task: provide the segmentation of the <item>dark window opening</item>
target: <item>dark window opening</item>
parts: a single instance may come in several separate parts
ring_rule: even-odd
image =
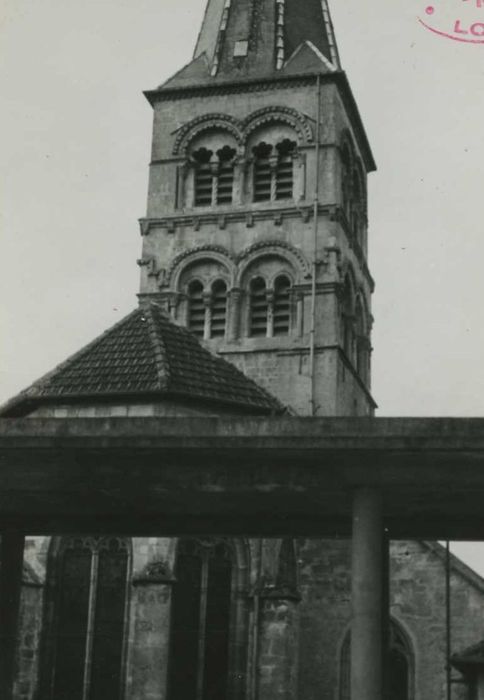
[[[269,144],[262,142],[253,149],[254,157],[253,194],[255,202],[290,199],[293,195],[294,181],[294,156],[297,146],[296,142],[286,139],[276,145],[275,149]]]
[[[276,199],[278,200],[291,198],[293,195],[293,177],[294,163],[293,158],[296,147],[296,143],[287,139],[277,145],[278,154],[278,158],[275,176],[276,182]]]
[[[233,200],[234,174],[234,159],[236,154],[235,150],[227,146],[225,146],[217,152],[219,160],[217,190],[217,204],[221,205],[226,204],[231,204]]]
[[[229,665],[229,644],[232,577],[232,551],[225,541],[216,539],[202,540],[180,539],[176,567],[176,583],[173,590],[169,685],[171,700],[226,700]]]
[[[59,596],[57,603],[52,698],[56,700],[62,698],[73,700],[102,700],[107,697],[120,700],[122,693],[122,665],[127,577],[128,573],[128,546],[125,540],[117,538],[65,538],[61,545],[60,573],[58,582]]]
[[[273,326],[273,336],[288,335],[290,330],[290,281],[286,276],[281,276],[276,279],[274,286]]]
[[[265,142],[262,142],[252,150],[255,156],[254,167],[254,201],[270,201],[272,198],[272,167],[270,158],[273,147]]]
[[[231,204],[233,200],[234,178],[234,162],[236,151],[228,146],[224,146],[215,153],[205,148],[201,148],[192,155],[195,163],[194,186],[194,200],[195,206],[207,206]]]
[[[265,281],[261,278],[256,278],[251,281],[250,290],[250,335],[255,337],[267,336],[268,316],[268,302]]]
[[[211,161],[213,152],[205,148],[201,148],[192,155],[195,161],[195,179],[194,183],[195,195],[195,206],[211,206],[213,197],[213,175]]]
[[[227,305],[227,287],[224,281],[218,280],[212,285],[211,308],[211,338],[224,337],[226,327]]]
[[[202,338],[204,337],[206,309],[203,296],[203,284],[197,280],[190,283],[188,290],[188,328],[195,336]]]

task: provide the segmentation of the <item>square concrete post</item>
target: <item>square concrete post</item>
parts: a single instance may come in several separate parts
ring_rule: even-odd
[[[12,696],[15,670],[15,658],[22,579],[24,547],[24,534],[16,532],[1,532],[0,559],[1,563],[0,572],[0,699],[5,700],[11,700]]]
[[[383,599],[383,551],[383,536],[381,502],[380,494],[374,489],[363,488],[355,491],[353,507],[352,564],[352,617],[351,640],[351,700],[383,700],[382,668],[383,632],[382,621]]]

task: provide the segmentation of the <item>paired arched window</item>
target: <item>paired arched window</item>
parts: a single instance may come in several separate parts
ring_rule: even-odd
[[[171,700],[226,700],[228,687],[230,655],[230,640],[234,555],[231,544],[223,539],[183,539],[179,541],[175,572],[176,582],[173,589],[171,623],[171,644],[169,674],[169,695]]]
[[[188,303],[187,324],[190,331],[200,338],[207,339],[225,337],[227,314],[227,286],[225,281],[219,279],[212,283],[209,292],[205,293],[203,284],[198,280],[193,280],[188,286],[187,299]]]
[[[360,296],[358,296],[356,303],[356,310],[355,315],[356,319],[356,368],[359,375],[363,382],[367,383],[369,374],[370,350],[370,343],[368,333],[368,324],[367,315]]]
[[[287,275],[280,275],[275,279],[273,289],[268,291],[264,278],[258,277],[251,280],[249,292],[249,332],[252,337],[269,337],[289,335],[291,324],[291,302],[290,297],[291,283]]]
[[[342,148],[341,153],[341,189],[342,207],[350,230],[358,244],[363,251],[365,245],[364,236],[366,212],[366,198],[362,170],[361,166],[349,144],[345,143]]]
[[[398,624],[392,619],[390,629],[389,650],[386,663],[387,695],[392,700],[413,700],[413,688],[414,684],[413,673],[413,656],[411,648],[406,636]],[[349,631],[344,640],[341,651],[339,700],[351,700],[351,635]]]
[[[194,206],[201,207],[230,204],[233,200],[235,150],[227,145],[215,151],[202,147],[193,153],[194,171]]]
[[[255,202],[275,201],[293,198],[294,182],[294,158],[297,146],[296,142],[289,139],[285,139],[274,146],[265,142],[261,142],[253,148],[254,161],[253,174],[253,198]]]
[[[250,319],[249,323],[251,337],[266,337],[268,328],[268,312],[269,308],[267,291],[265,281],[262,277],[257,277],[250,282]]]
[[[348,359],[352,362],[354,361],[355,343],[355,328],[354,305],[353,287],[348,276],[344,284],[342,304],[342,342],[344,351]]]
[[[51,657],[47,696],[54,700],[65,698],[72,700],[120,700],[123,696],[123,657],[127,587],[129,563],[129,545],[126,539],[114,537],[63,537],[56,560],[55,593]]]

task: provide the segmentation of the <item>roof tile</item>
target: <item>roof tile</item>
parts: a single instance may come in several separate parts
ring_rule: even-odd
[[[0,416],[24,415],[41,403],[63,399],[106,398],[120,395],[139,399],[140,395],[175,396],[195,400],[235,405],[260,412],[282,412],[283,407],[276,399],[228,362],[212,354],[186,329],[176,325],[157,304],[152,303],[146,308],[138,308],[81,350],[6,404],[0,411]]]

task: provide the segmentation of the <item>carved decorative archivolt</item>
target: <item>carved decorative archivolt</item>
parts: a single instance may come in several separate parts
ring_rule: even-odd
[[[239,285],[242,277],[249,266],[257,260],[271,255],[286,259],[294,270],[297,278],[297,283],[301,283],[310,273],[310,266],[302,252],[285,241],[275,240],[268,240],[256,243],[245,250],[237,257],[237,285]]]
[[[229,273],[232,287],[239,285],[242,277],[247,268],[258,259],[269,256],[273,256],[285,259],[290,264],[294,271],[297,283],[301,283],[310,273],[310,266],[302,252],[288,243],[277,240],[269,240],[256,243],[246,249],[236,257],[230,254],[228,250],[221,246],[213,245],[202,245],[183,252],[175,257],[166,272],[163,285],[172,289],[177,289],[179,277],[189,265],[209,259],[216,261],[225,267]]]
[[[307,118],[295,109],[282,106],[269,106],[256,111],[243,120],[221,113],[211,113],[197,117],[186,124],[178,131],[173,148],[173,155],[184,155],[191,141],[199,134],[208,130],[217,129],[230,133],[242,149],[245,145],[248,137],[254,130],[271,122],[283,122],[292,127],[298,135],[301,143],[313,142],[313,130]]]
[[[197,117],[186,124],[179,130],[172,150],[174,155],[180,155],[185,152],[190,142],[199,134],[205,131],[213,129],[217,129],[228,132],[233,136],[238,144],[242,145],[244,139],[242,133],[240,121],[232,116],[221,113],[211,113]]]
[[[166,286],[176,287],[181,272],[188,266],[200,260],[210,258],[219,262],[227,268],[233,279],[235,270],[234,258],[224,246],[210,245],[200,245],[185,251],[175,257],[166,272],[164,281]]]
[[[310,123],[304,115],[292,108],[280,106],[274,107],[269,106],[258,110],[247,117],[242,123],[242,127],[245,138],[256,129],[268,123],[277,121],[286,123],[294,129],[299,135],[302,142],[311,142],[313,139],[313,132]]]

